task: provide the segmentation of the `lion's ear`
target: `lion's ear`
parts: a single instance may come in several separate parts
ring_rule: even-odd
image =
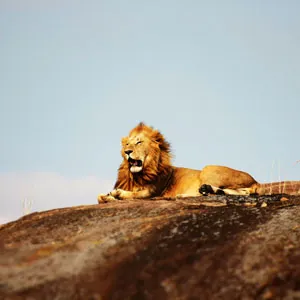
[[[158,143],[161,150],[163,151],[170,152],[170,144],[166,141],[164,137],[160,132],[156,130],[156,131],[153,132],[153,136],[152,137],[154,141]]]

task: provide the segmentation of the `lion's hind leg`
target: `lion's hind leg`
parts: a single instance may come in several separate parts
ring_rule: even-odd
[[[249,188],[241,188],[235,189],[221,188],[206,184],[203,184],[199,189],[200,194],[206,196],[210,194],[223,195],[249,195],[253,193],[253,189],[251,187]]]
[[[199,193],[203,195],[204,196],[206,196],[210,194],[225,194],[225,191],[224,193],[223,189],[218,188],[214,186],[206,184],[203,184],[199,189]]]

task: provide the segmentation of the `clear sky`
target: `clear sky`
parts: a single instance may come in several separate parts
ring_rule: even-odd
[[[32,201],[31,210],[36,211],[58,207],[96,203],[96,194],[106,192],[112,188],[120,161],[120,139],[141,120],[159,129],[172,144],[175,165],[199,169],[208,164],[226,165],[249,172],[259,181],[284,180],[300,180],[300,137],[300,1],[255,0],[219,1],[187,0],[183,1],[105,0],[100,1],[52,0],[0,0],[0,7],[0,189],[0,223],[22,216],[22,200]]]

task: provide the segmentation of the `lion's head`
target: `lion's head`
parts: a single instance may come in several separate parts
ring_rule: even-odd
[[[122,166],[130,171],[133,175],[138,176],[140,175],[144,177],[151,174],[156,174],[160,173],[161,169],[171,165],[170,145],[159,131],[148,126],[143,123],[139,123],[135,128],[131,130],[128,136],[122,139],[122,148],[121,153],[124,160]]]

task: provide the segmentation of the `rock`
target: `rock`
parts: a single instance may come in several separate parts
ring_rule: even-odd
[[[286,201],[290,200],[286,197],[282,197],[281,199],[280,197],[280,201]]]
[[[300,196],[289,196],[289,201],[281,201],[282,195],[275,196],[250,197],[238,196],[217,196],[199,197],[184,199],[117,201],[113,203],[65,208],[28,215],[14,222],[6,224],[0,228],[0,299],[177,299],[298,299],[300,292]],[[261,206],[264,203],[268,204],[262,210]]]

